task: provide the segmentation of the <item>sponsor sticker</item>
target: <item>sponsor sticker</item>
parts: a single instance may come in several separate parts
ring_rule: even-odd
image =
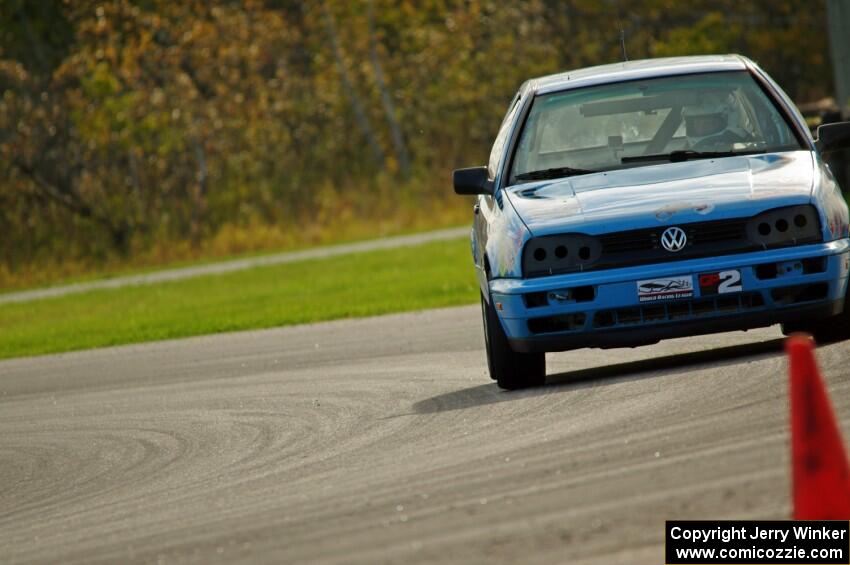
[[[693,278],[690,274],[686,276],[682,276],[643,280],[637,281],[637,287],[639,302],[648,302],[692,297],[694,292]]]

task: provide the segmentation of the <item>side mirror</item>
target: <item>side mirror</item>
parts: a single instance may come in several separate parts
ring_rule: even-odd
[[[823,153],[844,149],[850,149],[850,122],[840,122],[822,125],[817,128],[817,134],[816,147]]]
[[[493,182],[489,180],[486,166],[468,168],[458,169],[453,172],[453,181],[455,193],[461,195],[476,195],[480,194],[487,195],[492,195],[493,187]]]

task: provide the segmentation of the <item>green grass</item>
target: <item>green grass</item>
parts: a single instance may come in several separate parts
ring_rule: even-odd
[[[63,265],[74,274],[62,274],[62,263],[35,270],[39,275],[21,274],[10,276],[11,284],[2,285],[10,281],[5,280],[0,271],[0,295],[15,292],[86,282],[111,279],[121,277],[248,258],[276,255],[281,253],[303,251],[314,248],[362,242],[389,237],[396,237],[462,226],[456,222],[443,222],[437,221],[432,224],[392,227],[376,231],[349,227],[349,231],[328,234],[318,241],[301,242],[297,240],[283,245],[261,245],[257,248],[232,252],[222,252],[218,250],[199,250],[197,256],[174,259],[164,258],[153,253],[149,256],[132,257],[124,260],[116,259],[112,262],[97,266]],[[242,237],[250,239],[253,234],[249,234]],[[193,250],[187,249],[183,253],[189,253]],[[182,257],[178,251],[177,257]]]
[[[467,240],[450,241],[258,268],[222,275],[201,277],[160,284],[94,291],[25,303],[0,305],[0,358],[42,354],[238,330],[252,329],[472,303],[478,295]]]

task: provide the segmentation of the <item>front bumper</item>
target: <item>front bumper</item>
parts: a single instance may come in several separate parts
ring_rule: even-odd
[[[517,351],[558,351],[588,347],[619,347],[644,345],[668,338],[761,327],[794,320],[823,318],[839,313],[843,306],[850,265],[850,241],[844,240],[741,254],[616,269],[593,271],[527,279],[495,279],[489,282],[490,294],[512,347]],[[728,270],[740,270],[742,292],[701,297],[699,285],[695,284],[692,297],[648,303],[638,301],[637,280],[693,275],[695,281],[700,274]]]

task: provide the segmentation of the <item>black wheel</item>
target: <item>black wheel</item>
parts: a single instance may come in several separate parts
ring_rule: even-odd
[[[842,341],[850,339],[850,284],[848,284],[848,289],[845,295],[845,303],[841,313],[830,317],[818,320],[806,320],[787,323],[782,323],[782,330],[785,335],[800,332],[810,333],[814,338],[816,342],[821,344],[826,343]]]
[[[482,295],[481,302],[487,358],[490,375],[502,389],[513,390],[545,384],[545,353],[520,353],[512,350],[503,329],[492,303],[488,304]]]

